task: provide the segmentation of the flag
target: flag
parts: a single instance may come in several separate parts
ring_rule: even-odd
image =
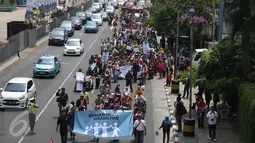
[[[51,137],[50,142],[50,143],[54,143],[53,139]]]

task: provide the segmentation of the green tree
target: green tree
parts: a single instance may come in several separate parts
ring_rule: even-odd
[[[248,76],[251,72],[251,67],[252,69],[250,50],[251,52],[251,46],[250,42],[251,38],[251,31],[254,31],[255,16],[254,11],[255,6],[253,0],[234,0],[230,3],[225,3],[224,12],[224,16],[225,20],[229,27],[231,31],[231,36],[232,40],[236,36],[241,36],[241,40],[242,56],[241,61],[242,77],[243,79],[247,79],[247,74]]]

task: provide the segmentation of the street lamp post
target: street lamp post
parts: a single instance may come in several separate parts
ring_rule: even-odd
[[[177,72],[177,67],[178,69],[177,64],[177,56],[179,44],[179,28],[180,14],[180,9],[178,6],[177,17],[177,27],[176,36],[175,51],[175,59],[174,72],[174,76],[176,76]],[[181,1],[179,0],[178,0],[179,2]]]
[[[193,51],[192,53],[193,47],[193,16],[195,11],[194,8],[190,8],[189,12],[191,16],[190,21],[190,73],[189,77],[190,87],[189,91],[190,89],[189,106],[189,117],[184,119],[184,125],[183,132],[183,136],[188,137],[194,137],[195,135],[195,120],[192,116],[192,86],[192,58],[193,54],[192,56]]]

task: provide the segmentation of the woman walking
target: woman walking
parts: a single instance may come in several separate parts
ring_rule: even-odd
[[[159,127],[159,131],[162,127],[163,129],[163,143],[165,143],[165,138],[167,134],[167,143],[169,143],[170,130],[172,126],[172,123],[168,116],[166,116],[164,120],[162,122],[161,126]]]

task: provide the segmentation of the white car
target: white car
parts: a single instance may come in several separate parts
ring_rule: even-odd
[[[0,89],[0,108],[27,108],[29,103],[29,100],[34,99],[36,95],[36,89],[35,84],[32,78],[22,77],[17,77],[12,79],[5,85],[6,86],[2,89]]]
[[[79,39],[70,39],[66,42],[63,54],[64,56],[67,55],[78,55],[80,56],[84,51],[84,46],[81,40]]]
[[[123,6],[125,2],[125,0],[118,0],[118,4],[121,6]]]
[[[115,13],[115,8],[112,6],[107,6],[105,10],[107,12],[105,13],[112,14],[114,15]]]
[[[193,54],[192,64],[194,67],[198,67],[199,66],[201,62],[201,58],[203,51],[207,51],[207,49],[195,49],[194,53]]]
[[[97,10],[98,13],[102,8],[100,3],[93,3],[92,6],[94,8]]]
[[[97,23],[97,25],[102,26],[103,25],[103,21],[102,14],[98,13],[96,13],[91,16],[91,20]]]

